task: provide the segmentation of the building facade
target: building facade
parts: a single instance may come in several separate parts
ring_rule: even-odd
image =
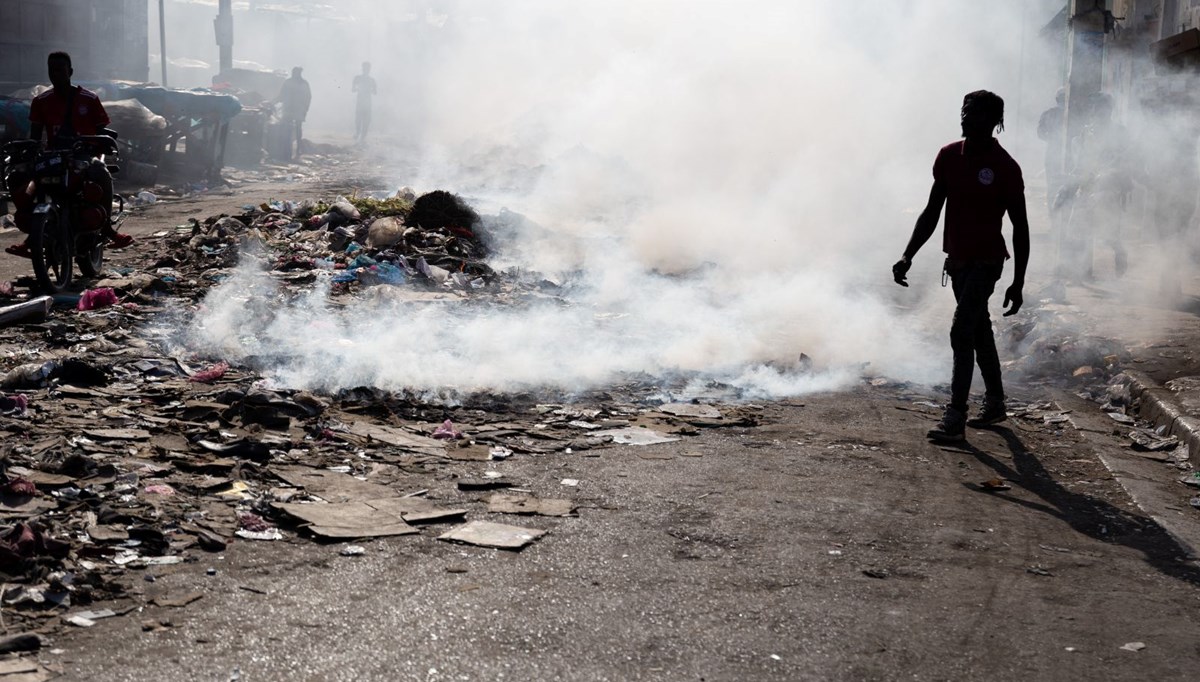
[[[148,49],[148,6],[146,0],[0,0],[0,65],[0,93],[47,82],[46,57],[51,51],[64,50],[72,55],[76,81],[115,79],[145,81],[149,78]]]

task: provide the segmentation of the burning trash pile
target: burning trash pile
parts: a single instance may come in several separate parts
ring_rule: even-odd
[[[51,632],[60,625],[83,626],[151,604],[172,603],[171,595],[154,595],[151,577],[175,564],[198,562],[236,542],[266,542],[305,537],[336,541],[409,534],[488,547],[520,549],[553,528],[554,522],[499,523],[512,515],[574,516],[578,480],[517,479],[513,465],[526,456],[600,456],[606,447],[655,445],[698,433],[698,428],[756,424],[756,408],[664,402],[663,393],[616,387],[553,403],[533,394],[479,395],[449,405],[367,386],[322,393],[281,387],[238,359],[196,355],[175,343],[176,322],[197,309],[208,289],[227,278],[244,255],[263,262],[271,277],[287,287],[323,276],[336,296],[353,297],[359,289],[406,286],[468,295],[496,288],[501,277],[487,266],[488,241],[478,216],[452,194],[436,192],[424,195],[302,203],[272,202],[237,215],[200,220],[140,241],[148,259],[144,268],[112,272],[83,296],[60,296],[46,318],[0,326],[0,568],[4,576],[2,611],[9,631]]]

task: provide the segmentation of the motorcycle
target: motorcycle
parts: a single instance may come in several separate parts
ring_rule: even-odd
[[[108,162],[116,159],[118,150],[114,131],[104,135],[77,136],[62,144],[43,150],[38,140],[19,140],[4,144],[5,162],[9,173],[18,173],[31,179],[34,201],[27,241],[38,286],[46,293],[59,293],[70,287],[73,279],[73,264],[77,262],[82,276],[91,278],[99,275],[102,268],[105,237],[101,228],[111,219],[104,207],[111,204],[112,196],[106,196],[102,186],[88,175],[94,158],[105,164],[111,174],[120,169]]]

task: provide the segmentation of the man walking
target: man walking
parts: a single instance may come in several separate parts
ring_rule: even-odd
[[[376,82],[370,75],[371,66],[370,62],[363,62],[362,67],[362,73],[354,78],[352,86],[352,91],[357,94],[355,121],[355,143],[365,142],[371,119],[372,98],[376,93]]]
[[[992,92],[980,90],[965,95],[961,111],[962,140],[942,147],[933,166],[934,180],[927,205],[918,218],[902,258],[893,267],[894,280],[903,287],[913,257],[934,233],[944,204],[946,208],[943,249],[947,255],[944,268],[951,279],[956,305],[950,334],[953,357],[951,399],[939,424],[927,434],[932,441],[949,442],[964,440],[966,426],[981,427],[1006,420],[1006,407],[999,360],[987,304],[1009,256],[1002,233],[1002,218],[1007,213],[1012,224],[1016,266],[1012,285],[1005,291],[1004,306],[1010,306],[1004,316],[1015,315],[1023,304],[1023,289],[1029,253],[1029,231],[1021,169],[993,136],[993,132],[1003,130],[1003,100]],[[966,418],[969,391],[976,361],[986,386],[982,412],[969,423]]]
[[[297,66],[293,68],[291,77],[285,80],[280,92],[278,100],[282,108],[282,118],[289,131],[289,154],[291,150],[291,138],[294,136],[296,146],[295,157],[299,158],[302,153],[302,125],[306,118],[312,99],[311,90],[307,81],[302,78],[302,68]]]

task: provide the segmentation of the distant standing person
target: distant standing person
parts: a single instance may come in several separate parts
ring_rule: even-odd
[[[290,154],[293,135],[296,147],[295,155],[298,159],[301,155],[302,137],[302,125],[306,118],[312,99],[311,90],[307,81],[302,78],[302,68],[297,66],[293,68],[291,77],[285,80],[280,92],[278,100],[282,107],[282,117],[284,122],[289,128],[289,141],[288,146]]]
[[[1003,100],[992,92],[980,90],[965,95],[961,111],[961,127],[964,140],[948,144],[939,151],[933,166],[934,180],[927,205],[918,218],[902,258],[893,267],[894,281],[904,287],[912,259],[934,233],[944,204],[946,208],[943,248],[947,256],[943,270],[950,276],[956,303],[950,334],[953,357],[951,399],[939,424],[927,434],[931,440],[947,442],[964,440],[966,426],[978,427],[1003,422],[1007,417],[1000,365],[987,304],[1009,256],[1002,232],[1003,217],[1007,212],[1014,228],[1015,271],[1012,285],[1005,291],[1004,306],[1011,306],[1004,316],[1014,315],[1021,308],[1030,241],[1021,169],[993,136],[993,132],[1003,130]],[[969,423],[966,418],[968,396],[976,361],[982,374],[986,391],[982,412]]]
[[[377,92],[376,82],[370,75],[371,66],[370,62],[363,62],[362,67],[362,73],[353,79],[352,91],[357,94],[355,121],[355,141],[359,143],[365,142],[371,119],[372,98]]]
[[[1045,158],[1045,174],[1047,189],[1047,206],[1050,216],[1052,229],[1058,230],[1059,207],[1056,202],[1066,179],[1064,139],[1065,135],[1064,127],[1065,117],[1065,103],[1066,89],[1060,88],[1055,96],[1056,105],[1041,114],[1038,125],[1038,137],[1046,143]]]

